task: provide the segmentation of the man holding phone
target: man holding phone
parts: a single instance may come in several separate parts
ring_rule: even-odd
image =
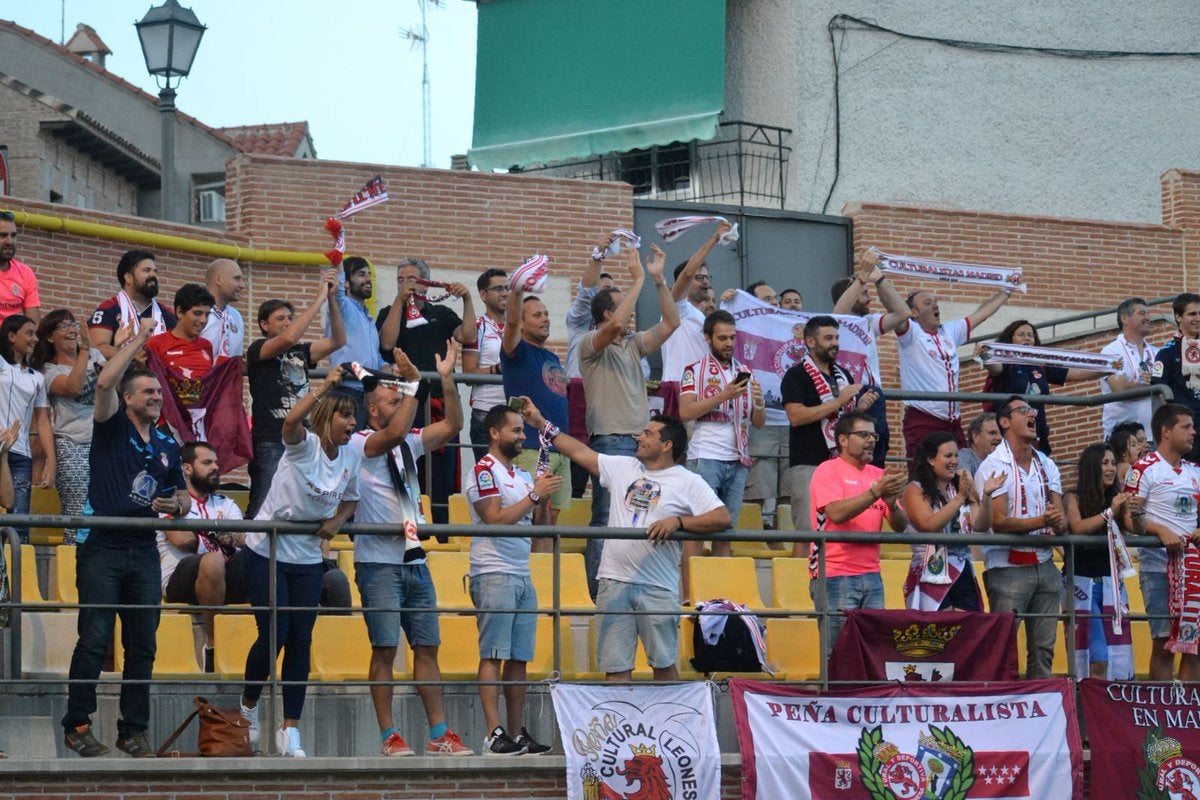
[[[749,429],[765,425],[765,408],[761,385],[752,379],[749,368],[733,357],[736,333],[735,320],[728,311],[718,310],[709,315],[704,322],[703,333],[710,352],[704,358],[685,367],[680,380],[680,414],[682,421],[695,421],[687,453],[687,467],[701,476],[728,508],[733,527],[737,524],[749,469],[752,464],[749,454]],[[684,544],[684,578],[686,590],[688,577],[687,557],[700,554],[701,542],[689,541]],[[730,542],[713,542],[713,556],[728,556],[732,550]]]

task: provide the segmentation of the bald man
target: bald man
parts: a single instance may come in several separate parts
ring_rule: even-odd
[[[237,262],[230,259],[217,259],[212,262],[206,271],[206,288],[215,300],[202,336],[211,342],[217,363],[229,358],[242,355],[245,331],[244,320],[234,304],[240,301],[245,288],[242,271]]]

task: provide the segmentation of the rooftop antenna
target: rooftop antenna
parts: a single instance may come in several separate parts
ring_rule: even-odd
[[[401,37],[411,42],[410,50],[419,46],[421,50],[423,70],[422,77],[423,167],[429,168],[433,166],[431,151],[431,94],[429,73],[427,11],[429,6],[442,7],[444,0],[417,0],[421,16],[420,29],[400,28]]]

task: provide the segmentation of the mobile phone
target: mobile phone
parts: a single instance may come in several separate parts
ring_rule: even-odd
[[[507,404],[509,409],[519,414],[523,412],[526,402],[522,397],[513,396],[508,398]]]
[[[749,381],[752,376],[750,372],[746,371],[741,371],[735,376],[734,383],[744,383]]]
[[[173,498],[176,492],[175,488],[171,486],[165,486],[159,490],[157,497],[164,499]]]

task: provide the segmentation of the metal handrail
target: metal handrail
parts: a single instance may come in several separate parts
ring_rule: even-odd
[[[1040,329],[1055,327],[1062,325],[1090,320],[1097,320],[1103,316],[1116,313],[1120,305],[1102,309],[1075,313],[1038,322],[1035,325]],[[1151,307],[1169,304],[1173,302],[1177,295],[1173,295],[1151,299],[1146,302],[1147,307]],[[970,336],[964,344],[990,341],[995,339],[995,333]],[[1100,329],[1093,325],[1092,333]]]

